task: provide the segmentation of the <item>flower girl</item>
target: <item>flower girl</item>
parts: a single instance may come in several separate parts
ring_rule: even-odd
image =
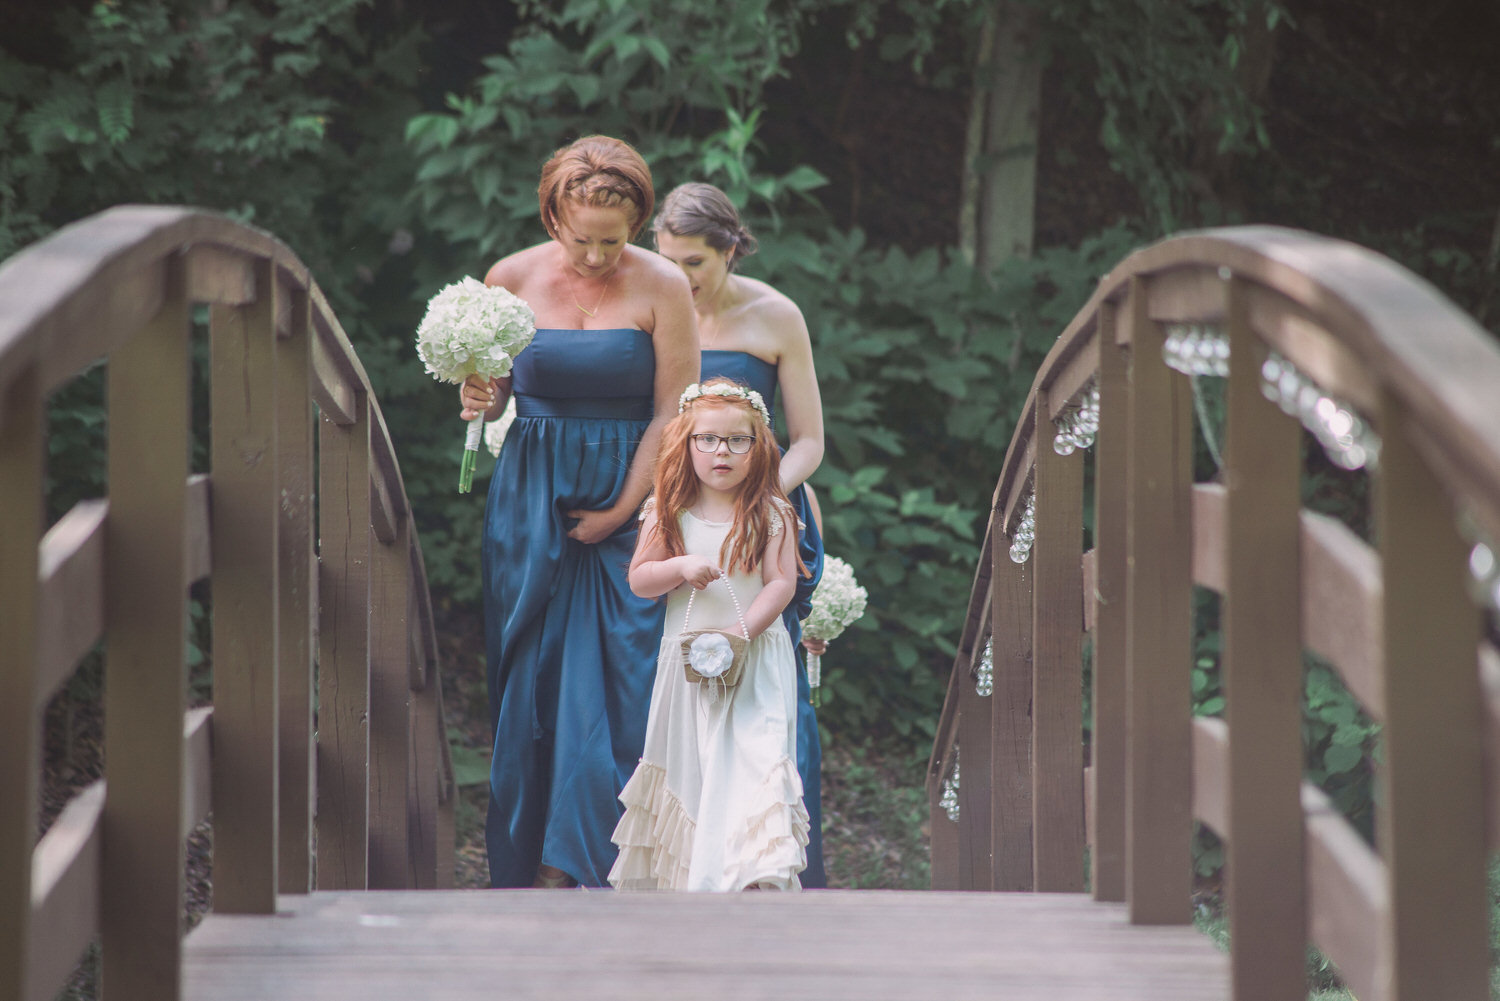
[[[665,429],[655,475],[654,499],[648,503],[628,577],[633,592],[644,597],[669,596],[642,759],[619,797],[626,809],[612,837],[621,850],[608,878],[616,888],[709,890],[800,889],[798,874],[805,866],[809,823],[795,762],[796,676],[791,641],[781,620],[802,564],[796,553],[797,524],[778,480],[779,455],[761,395],[727,379],[714,379],[684,391],[677,416]],[[683,638],[707,629],[702,638],[690,643]]]

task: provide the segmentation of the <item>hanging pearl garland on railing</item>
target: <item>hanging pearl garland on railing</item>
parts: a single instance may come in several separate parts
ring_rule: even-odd
[[[1305,428],[1317,439],[1332,462],[1348,471],[1377,466],[1381,443],[1380,438],[1349,404],[1325,393],[1289,361],[1273,351],[1262,366],[1262,394],[1289,415],[1298,417]]]
[[[1021,517],[1014,534],[1009,554],[1014,563],[1023,564],[1027,561],[1035,538],[1035,495],[1033,490],[1027,497]]]
[[[1054,422],[1057,428],[1054,440],[1054,451],[1060,455],[1069,455],[1077,449],[1092,447],[1099,428],[1100,391],[1096,383],[1091,382],[1083,393],[1077,406],[1064,411]]]
[[[1262,391],[1268,400],[1278,404],[1284,412],[1299,419],[1303,425],[1320,443],[1332,462],[1344,469],[1353,470],[1374,466],[1378,460],[1381,440],[1350,405],[1325,393],[1289,361],[1272,351],[1262,367]],[[1167,324],[1162,358],[1169,367],[1190,376],[1228,376],[1230,349],[1228,338],[1220,327],[1198,324]]]
[[[960,807],[958,795],[960,783],[959,766],[959,747],[955,745],[954,750],[953,767],[950,775],[944,779],[942,793],[940,797],[939,804],[944,810],[951,821],[958,822],[960,814]]]
[[[1492,610],[1500,610],[1500,559],[1497,559],[1495,547],[1486,541],[1479,541],[1474,543],[1469,560],[1469,567],[1471,578],[1471,588],[1478,603]]]
[[[1226,377],[1229,371],[1230,344],[1221,328],[1197,324],[1166,324],[1167,337],[1163,345],[1163,358],[1166,366],[1190,376],[1207,376]]]
[[[976,687],[976,694],[981,697],[989,697],[993,691],[993,663],[992,638],[987,638],[983,652],[975,675]]]

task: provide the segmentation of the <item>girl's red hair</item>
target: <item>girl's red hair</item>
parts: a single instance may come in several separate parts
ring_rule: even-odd
[[[685,548],[679,515],[697,501],[700,484],[692,464],[690,439],[697,414],[706,409],[725,408],[739,409],[750,417],[756,440],[747,456],[747,473],[736,496],[733,522],[720,552],[720,564],[728,572],[753,572],[759,565],[771,539],[770,517],[773,507],[781,514],[785,531],[796,531],[796,517],[779,479],[780,452],[771,431],[747,397],[705,394],[691,401],[665,428],[654,474],[654,493],[657,516],[656,529],[669,557],[684,555]],[[703,382],[704,388],[718,384],[741,386],[732,380],[720,377]],[[797,560],[798,573],[811,576],[798,553]]]

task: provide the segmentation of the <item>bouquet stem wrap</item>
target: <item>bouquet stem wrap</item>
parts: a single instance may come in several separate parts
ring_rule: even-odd
[[[482,414],[469,422],[466,434],[463,454],[461,458],[461,466],[458,490],[462,493],[470,492],[472,486],[473,474],[476,467],[478,450],[484,434],[485,417]]]
[[[809,651],[806,655],[806,667],[810,690],[810,703],[815,707],[821,707],[821,655]]]
[[[432,297],[417,332],[417,350],[429,374],[442,381],[460,385],[471,374],[487,379],[500,379],[510,374],[514,358],[530,344],[535,334],[535,316],[528,304],[504,288],[490,287],[470,276],[447,286]],[[484,432],[483,414],[469,422],[460,466],[459,493],[471,491],[478,451]]]

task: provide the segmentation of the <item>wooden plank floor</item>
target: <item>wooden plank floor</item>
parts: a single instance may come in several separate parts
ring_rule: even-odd
[[[187,1001],[366,1001],[544,999],[764,999],[957,1001],[982,998],[1009,1001],[1228,1000],[1228,959],[1191,927],[1132,927],[1121,905],[1098,904],[1078,895],[855,891],[823,891],[798,894],[617,894],[612,892],[459,890],[315,894],[283,898],[277,917],[210,916],[187,939],[184,962]]]

